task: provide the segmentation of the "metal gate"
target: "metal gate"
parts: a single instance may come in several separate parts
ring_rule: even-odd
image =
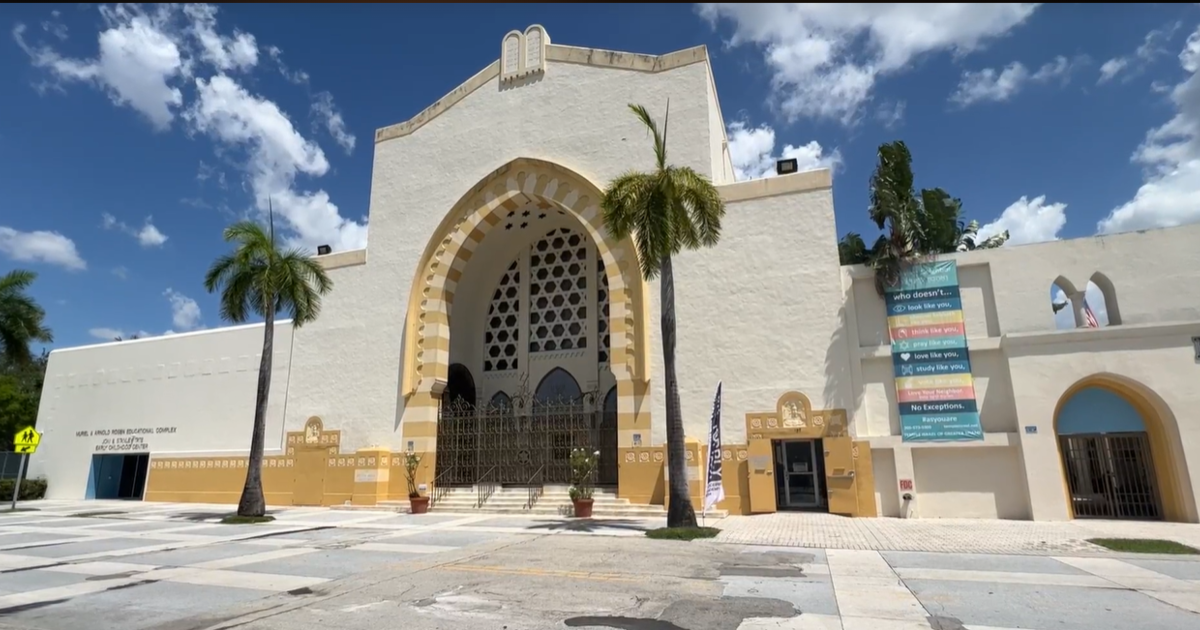
[[[585,395],[580,399],[526,403],[518,398],[509,404],[482,402],[472,404],[459,400],[446,402],[440,407],[437,436],[436,477],[443,486],[473,485],[484,481],[510,485],[568,484],[571,480],[570,455],[573,449],[580,448],[601,452],[597,475],[597,484],[616,485],[616,423],[601,410],[596,408],[594,395]]]
[[[1060,436],[1060,447],[1063,455],[1074,514],[1078,518],[1162,520],[1162,510],[1147,435],[1143,433],[1119,433]]]

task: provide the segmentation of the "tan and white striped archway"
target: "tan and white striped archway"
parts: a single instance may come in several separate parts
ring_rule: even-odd
[[[551,206],[575,216],[597,246],[608,276],[610,296],[610,365],[616,379],[618,391],[618,423],[621,447],[632,447],[634,433],[641,432],[649,439],[649,407],[646,400],[648,376],[647,290],[631,239],[615,243],[604,228],[599,205],[602,193],[597,186],[569,168],[534,158],[518,158],[488,175],[460,199],[434,233],[419,266],[410,293],[400,391],[406,399],[403,421],[403,436],[419,451],[433,451],[436,437],[437,407],[448,377],[451,317],[457,284],[477,248],[489,232],[510,211],[516,210],[531,202]]]

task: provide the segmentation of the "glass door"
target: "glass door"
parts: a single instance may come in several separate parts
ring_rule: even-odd
[[[782,442],[784,473],[784,492],[783,501],[786,507],[801,509],[821,507],[820,479],[818,473],[816,442],[812,440],[796,440]]]

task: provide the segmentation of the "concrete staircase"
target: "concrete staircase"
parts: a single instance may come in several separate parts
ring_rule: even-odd
[[[573,516],[573,506],[566,486],[545,486],[541,495],[531,509],[527,509],[528,491],[522,487],[500,487],[487,499],[482,507],[476,507],[477,495],[475,488],[456,488],[451,490],[431,507],[431,512],[442,513],[524,514],[542,516]],[[593,494],[593,518],[640,517],[644,518],[665,517],[667,512],[662,505],[642,505],[630,503],[628,499],[618,498],[614,490],[596,489]]]

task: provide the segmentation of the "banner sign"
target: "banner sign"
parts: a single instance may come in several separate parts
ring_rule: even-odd
[[[887,289],[885,297],[903,441],[975,441],[983,438],[966,340],[965,328],[955,260],[916,264],[902,273],[898,286]]]
[[[721,394],[722,386],[719,382],[714,401],[710,427],[710,439],[704,505],[704,511],[707,512],[717,505],[725,497],[723,487],[722,473],[721,426]]]

